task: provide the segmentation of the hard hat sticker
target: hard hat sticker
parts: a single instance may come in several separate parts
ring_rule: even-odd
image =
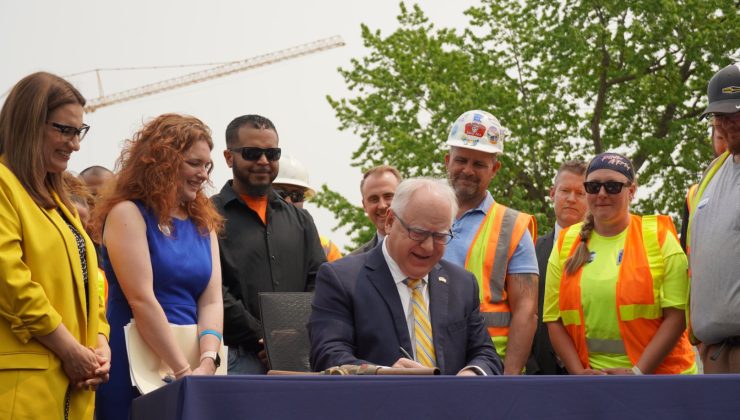
[[[449,135],[451,137],[456,135],[458,130],[458,124],[453,124],[451,131]]]
[[[494,126],[490,126],[487,131],[487,135],[490,143],[495,144],[499,141],[499,137],[500,135],[498,127]]]
[[[464,145],[472,146],[476,146],[478,144],[479,140],[480,139],[476,139],[465,137],[461,139]]]
[[[465,124],[465,134],[468,135],[481,138],[485,133],[486,130],[484,125],[474,122]]]

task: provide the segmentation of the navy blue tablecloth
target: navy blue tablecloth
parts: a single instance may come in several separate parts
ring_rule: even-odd
[[[727,419],[740,417],[740,375],[707,375],[679,376],[560,376],[480,377],[475,378],[400,376],[254,376],[187,377],[133,401],[132,418],[145,420],[194,419],[358,419],[515,419],[536,418],[559,419],[624,419],[637,418],[678,420],[712,418]]]

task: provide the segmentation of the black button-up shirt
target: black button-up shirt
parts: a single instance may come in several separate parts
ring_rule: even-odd
[[[212,200],[218,210],[225,218],[225,228],[219,239],[223,286],[224,312],[224,343],[229,346],[240,345],[246,349],[254,351],[258,349],[257,340],[262,337],[262,326],[260,321],[258,296],[259,292],[300,292],[313,290],[316,272],[321,264],[326,261],[317,230],[309,213],[286,202],[271,189],[269,190],[265,224],[256,212],[247,206],[234,190],[230,179],[219,193],[213,196]]]

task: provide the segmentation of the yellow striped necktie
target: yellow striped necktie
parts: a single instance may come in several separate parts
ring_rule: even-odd
[[[406,279],[405,283],[412,293],[412,310],[414,318],[414,333],[416,357],[418,362],[427,367],[436,367],[436,357],[433,342],[432,330],[429,316],[422,292],[422,279]]]

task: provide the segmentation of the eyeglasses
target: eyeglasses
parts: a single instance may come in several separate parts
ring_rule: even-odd
[[[624,186],[630,185],[630,183],[626,183],[615,181],[600,182],[592,181],[584,182],[583,184],[585,191],[589,194],[598,194],[603,186],[607,194],[614,195],[619,194],[622,190]]]
[[[72,140],[75,136],[79,136],[79,141],[82,141],[85,136],[90,128],[90,125],[83,124],[82,127],[78,128],[71,126],[61,124],[55,122],[47,121],[47,124],[49,124],[55,129],[61,133],[65,140]]]
[[[231,152],[237,153],[241,153],[242,159],[250,161],[257,161],[264,155],[268,161],[276,161],[280,159],[281,155],[281,148],[270,148],[248,147],[242,147],[240,148],[230,149]]]
[[[734,121],[740,120],[740,112],[730,113],[722,113],[714,112],[716,113],[711,113],[709,114],[711,118],[716,119],[724,119]]]
[[[445,245],[449,243],[453,238],[452,232],[448,231],[447,233],[435,232],[418,228],[413,228],[408,225],[399,217],[395,211],[392,211],[396,218],[407,231],[410,239],[417,242],[424,242],[430,235],[434,243]]]
[[[728,129],[737,125],[740,124],[740,112],[724,114],[726,113],[711,113],[711,123],[715,128]]]
[[[281,198],[285,199],[289,197],[292,203],[302,203],[305,199],[305,191],[289,191],[277,188],[274,188],[275,192],[279,194]]]

